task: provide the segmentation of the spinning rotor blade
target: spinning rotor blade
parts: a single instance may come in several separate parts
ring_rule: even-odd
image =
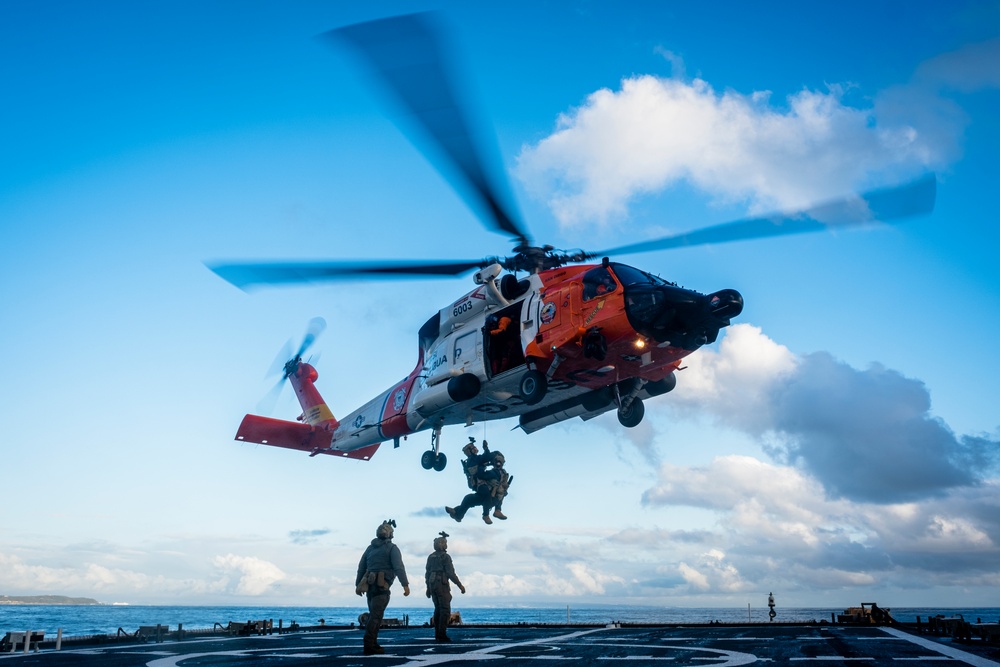
[[[272,412],[279,398],[289,374],[295,370],[302,356],[314,343],[317,338],[326,328],[326,321],[321,317],[314,317],[309,323],[302,343],[294,356],[290,358],[292,347],[291,340],[287,341],[269,370],[268,376],[272,376],[280,372],[281,376],[264,397],[258,402],[256,410],[258,414],[268,415]]]
[[[909,183],[831,201],[808,209],[725,223],[688,232],[636,243],[595,253],[588,253],[588,257],[609,256],[708,244],[726,243],[734,241],[835,229],[842,227],[869,225],[880,222],[892,222],[933,211],[936,195],[936,177],[931,174]]]
[[[307,332],[299,349],[295,356],[297,360],[312,346],[316,339],[326,328],[326,321],[321,317],[314,317],[310,322],[307,328]]]
[[[268,415],[273,413],[283,389],[285,382],[287,378],[283,374],[282,377],[277,381],[263,398],[256,404],[255,412],[260,415]]]
[[[491,179],[486,167],[500,164],[498,159],[483,160],[484,142],[481,132],[476,142],[469,120],[475,117],[462,105],[446,63],[457,61],[449,57],[442,31],[436,27],[433,15],[424,13],[392,17],[343,27],[324,33],[326,40],[347,42],[373,67],[375,72],[431,143],[439,149],[439,155],[464,181],[467,197],[475,208],[482,209],[484,223],[495,230],[514,236],[520,245],[530,245],[530,239],[507,205],[506,179],[494,168]]]
[[[409,276],[414,277],[454,276],[486,266],[491,262],[483,260],[445,262],[392,261],[378,262],[317,262],[313,263],[295,262],[273,263],[207,263],[208,268],[224,279],[240,289],[247,290],[257,286],[372,278]]]

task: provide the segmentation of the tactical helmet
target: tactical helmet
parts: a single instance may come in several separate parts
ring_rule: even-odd
[[[478,454],[478,449],[475,444],[470,442],[462,449],[463,453],[467,456],[471,456],[477,454]]]
[[[438,537],[433,540],[433,546],[434,550],[442,552],[447,550],[447,537]]]
[[[376,538],[381,539],[391,539],[393,536],[394,530],[393,530],[396,524],[394,520],[386,520],[376,529]]]
[[[495,451],[493,454],[493,465],[497,467],[502,467],[505,462],[505,458],[501,452]]]

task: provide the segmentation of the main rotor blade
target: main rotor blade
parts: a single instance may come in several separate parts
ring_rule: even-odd
[[[506,178],[498,174],[495,167],[489,175],[487,166],[499,165],[499,158],[484,160],[482,150],[486,143],[480,131],[477,142],[469,119],[475,116],[462,106],[447,64],[450,60],[443,34],[431,14],[424,13],[399,16],[347,26],[324,33],[325,39],[349,43],[366,59],[395,98],[411,115],[414,124],[439,151],[441,157],[464,181],[466,198],[481,214],[486,226],[513,236],[523,245],[531,245],[524,228],[511,213]]]
[[[835,200],[800,211],[788,212],[731,222],[589,254],[590,257],[619,255],[689,246],[723,243],[759,238],[835,229],[842,227],[871,225],[880,222],[895,222],[906,218],[931,212],[934,207],[936,195],[936,176],[930,174],[910,183]]]
[[[456,276],[487,265],[488,261],[480,260],[465,261],[419,262],[396,261],[372,262],[295,262],[273,263],[206,263],[207,267],[225,280],[241,289],[246,290],[265,285],[276,285],[387,277],[417,277]]]

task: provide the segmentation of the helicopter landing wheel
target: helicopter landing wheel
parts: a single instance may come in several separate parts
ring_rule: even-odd
[[[440,472],[444,470],[446,466],[447,462],[447,456],[443,453],[438,453],[434,459],[432,466],[434,470]]]
[[[547,392],[547,379],[545,375],[538,371],[533,369],[527,371],[522,375],[519,386],[519,393],[522,400],[528,405],[534,405],[541,401]]]
[[[636,398],[631,401],[626,409],[618,408],[618,419],[621,424],[628,428],[632,428],[636,426],[641,422],[644,415],[644,405],[640,399]]]
[[[435,454],[432,450],[428,450],[422,454],[421,459],[421,465],[425,470],[429,470],[433,468],[435,463]]]

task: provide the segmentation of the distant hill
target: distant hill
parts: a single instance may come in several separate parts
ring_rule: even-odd
[[[99,602],[91,598],[71,597],[56,595],[26,596],[12,596],[0,595],[0,605],[13,605],[24,604],[47,605],[99,605]]]

